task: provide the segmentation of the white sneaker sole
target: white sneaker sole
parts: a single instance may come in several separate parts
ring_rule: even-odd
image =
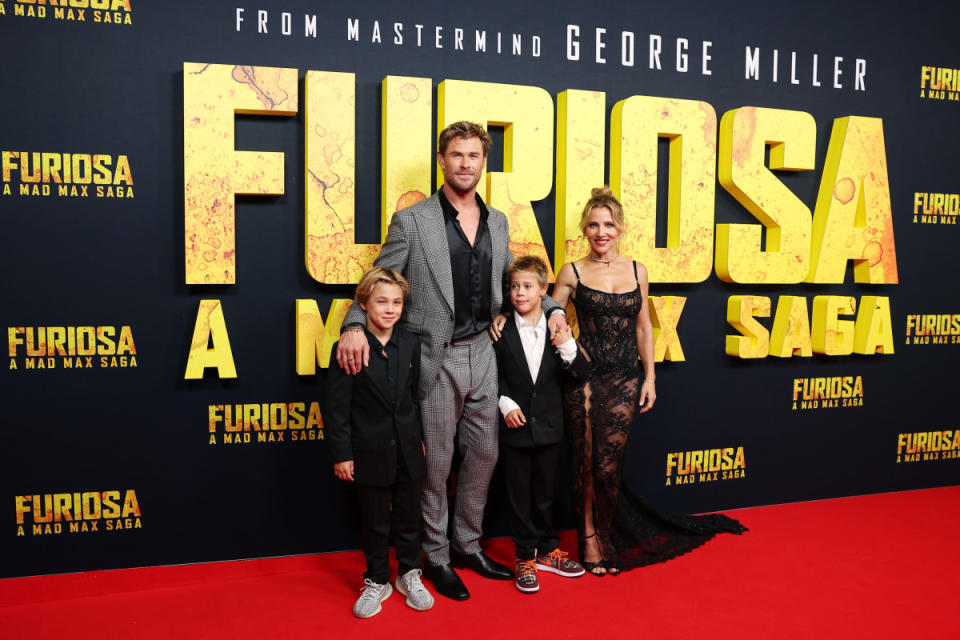
[[[384,595],[381,597],[377,607],[375,610],[367,615],[361,615],[354,611],[353,612],[356,618],[365,619],[370,618],[378,614],[382,611],[382,607],[380,603],[384,602],[387,599],[392,595],[393,589],[389,582],[388,582],[384,591]]]
[[[520,585],[519,583],[515,582],[516,588],[523,593],[534,593],[539,592],[540,588],[539,584],[533,587],[525,587]]]
[[[569,578],[579,577],[585,574],[585,569],[581,567],[581,569],[578,573],[564,572],[557,569],[550,565],[545,565],[538,562],[536,564],[538,571],[543,571],[556,574],[565,577],[571,577]]]
[[[406,603],[407,606],[417,611],[426,611],[430,609],[434,606],[435,601],[432,598],[429,604],[421,607],[416,605],[410,600],[409,595],[403,586],[402,581],[398,578],[396,581],[396,588],[399,593],[407,598]]]

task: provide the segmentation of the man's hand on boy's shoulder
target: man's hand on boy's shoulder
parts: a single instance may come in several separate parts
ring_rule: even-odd
[[[337,364],[347,373],[353,375],[359,373],[361,369],[369,364],[369,345],[361,325],[354,325],[343,331],[340,338],[336,355]]]
[[[503,328],[505,326],[509,316],[505,314],[501,313],[491,322],[489,329],[489,333],[493,341],[496,342],[501,338]]]

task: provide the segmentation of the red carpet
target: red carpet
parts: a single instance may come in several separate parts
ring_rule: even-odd
[[[509,634],[527,638],[739,638],[883,638],[960,637],[955,598],[960,589],[960,546],[955,541],[960,525],[960,487],[944,488],[747,509],[734,513],[751,530],[741,537],[723,534],[702,548],[665,564],[638,569],[617,577],[568,579],[542,574],[540,594],[522,595],[510,583],[486,580],[466,571],[460,572],[473,597],[462,604],[439,597],[433,610],[421,614],[407,608],[397,592],[383,605],[383,612],[371,620],[354,620],[350,609],[361,585],[362,557],[358,552],[275,559],[0,580],[0,638],[45,640],[49,638],[158,639],[397,637],[501,638]],[[500,562],[512,559],[509,540],[490,540],[487,551]],[[574,547],[570,532],[563,537],[567,549]]]

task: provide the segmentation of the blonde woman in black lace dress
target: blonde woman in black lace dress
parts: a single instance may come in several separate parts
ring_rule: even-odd
[[[653,329],[648,311],[648,278],[645,266],[618,254],[618,240],[625,231],[623,208],[607,187],[593,189],[579,225],[589,244],[589,255],[561,267],[552,296],[563,307],[571,299],[577,312],[580,346],[591,361],[591,374],[566,392],[565,404],[573,467],[574,502],[578,523],[580,559],[589,572],[600,577],[643,565],[664,561],[698,547],[720,531],[739,533],[745,530],[737,522],[719,514],[696,517],[663,515],[649,508],[621,483],[621,465],[635,414],[649,412],[656,402]]]

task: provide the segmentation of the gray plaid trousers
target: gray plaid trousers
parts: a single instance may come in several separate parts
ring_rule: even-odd
[[[454,438],[463,457],[457,479],[452,543],[457,551],[468,554],[480,551],[483,515],[489,485],[498,457],[497,378],[496,360],[490,337],[483,332],[447,347],[441,363],[438,379],[421,403],[426,454],[427,472],[423,479],[421,499],[424,529],[423,546],[428,562],[433,565],[447,564],[450,560],[450,542],[447,538],[448,513],[447,498],[447,483],[454,451]]]

